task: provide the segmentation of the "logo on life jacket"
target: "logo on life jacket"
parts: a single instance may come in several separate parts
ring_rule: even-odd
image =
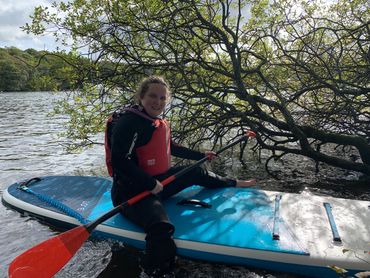
[[[113,177],[113,172],[111,160],[111,137],[114,124],[125,112],[131,112],[151,121],[156,129],[155,129],[149,142],[145,145],[137,148],[136,150],[139,166],[142,169],[147,173],[152,176],[161,174],[167,171],[171,167],[170,138],[170,130],[168,122],[163,119],[154,119],[134,108],[128,108],[113,113],[108,119],[107,121],[105,133],[105,145],[106,163],[109,175]]]

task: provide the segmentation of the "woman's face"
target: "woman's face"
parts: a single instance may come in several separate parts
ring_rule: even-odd
[[[151,83],[153,84],[149,84],[148,90],[146,92],[143,97],[140,98],[141,105],[142,105],[149,116],[153,117],[157,117],[163,112],[167,102],[168,98],[168,94],[167,89],[164,85],[155,83]]]

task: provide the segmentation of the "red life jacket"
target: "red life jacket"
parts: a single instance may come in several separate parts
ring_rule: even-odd
[[[113,171],[111,162],[110,139],[114,122],[126,111],[134,113],[153,122],[153,126],[156,128],[153,133],[151,138],[147,144],[136,149],[136,153],[138,160],[139,167],[152,176],[164,173],[171,167],[171,159],[170,144],[171,140],[170,135],[170,128],[168,122],[163,119],[154,119],[134,108],[129,108],[116,112],[111,115],[107,121],[105,136],[105,143],[106,163],[109,175],[113,177]]]
[[[147,173],[152,176],[162,174],[168,171],[171,165],[170,137],[170,130],[168,122],[165,120],[157,119],[153,122],[155,122],[156,129],[154,131],[150,140],[147,144],[136,149],[136,153],[138,158],[139,166],[142,169]]]

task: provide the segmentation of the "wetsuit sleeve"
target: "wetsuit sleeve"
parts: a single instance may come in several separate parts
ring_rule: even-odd
[[[180,145],[176,143],[171,140],[171,155],[182,158],[194,160],[199,160],[203,158],[204,158],[205,154],[197,151],[195,151]]]
[[[156,184],[156,180],[141,169],[137,164],[135,150],[143,139],[141,137],[143,132],[137,122],[130,117],[119,118],[112,131],[111,150],[111,156],[113,171],[116,176],[127,178],[135,182],[135,186],[139,187],[143,190],[152,190]]]

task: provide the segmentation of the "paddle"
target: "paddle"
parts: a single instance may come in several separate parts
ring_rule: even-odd
[[[133,204],[152,193],[149,191],[145,191],[123,203],[115,207],[94,221],[84,225],[79,226],[46,240],[31,248],[21,254],[13,260],[9,267],[8,272],[10,278],[16,278],[25,277],[30,278],[51,277],[59,271],[74,255],[87,239],[91,233],[97,226],[105,221],[119,212],[125,207]],[[164,186],[198,166],[204,162],[209,158],[205,157],[188,167],[162,181],[163,186]],[[242,141],[246,140],[250,137],[255,137],[256,134],[252,131],[247,131],[245,135],[219,150],[216,154],[220,153]]]

